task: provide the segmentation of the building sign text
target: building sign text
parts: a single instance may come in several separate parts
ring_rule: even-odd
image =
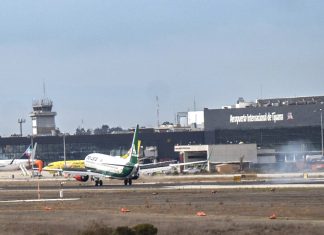
[[[240,123],[259,122],[272,122],[276,123],[278,121],[283,121],[284,119],[284,114],[276,114],[274,111],[273,113],[269,113],[253,115],[249,114],[245,115],[237,116],[230,115],[230,123],[236,123],[237,125]]]

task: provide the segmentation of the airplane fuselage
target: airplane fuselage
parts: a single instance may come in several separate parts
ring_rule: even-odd
[[[29,167],[31,165],[31,161],[27,159],[15,159],[14,161],[11,159],[7,159],[9,160],[0,160],[0,171],[7,171],[20,170],[20,165],[24,165],[25,167]]]
[[[91,169],[94,172],[102,174],[108,177],[119,179],[131,178],[137,173],[138,169],[138,164],[133,164],[128,162],[128,160],[123,158],[119,156],[114,156],[97,153],[93,153],[86,156],[84,164],[87,169]]]

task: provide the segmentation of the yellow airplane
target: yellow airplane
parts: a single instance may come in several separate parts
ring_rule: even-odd
[[[49,163],[46,167],[43,168],[43,170],[47,171],[52,174],[54,174],[63,170],[63,168],[78,168],[80,169],[85,168],[84,161],[85,160],[69,160],[65,161],[58,161]]]

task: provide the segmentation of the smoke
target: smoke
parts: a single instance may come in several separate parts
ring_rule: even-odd
[[[318,148],[316,149],[314,145],[310,141],[306,140],[298,140],[296,141],[288,141],[287,143],[269,148],[268,157],[275,157],[275,159],[269,160],[268,163],[264,162],[263,164],[258,164],[257,171],[261,173],[284,173],[303,172],[308,169],[309,166],[306,160],[306,155],[311,155],[318,154]],[[262,155],[262,150],[260,154]]]
[[[307,166],[306,167],[306,162],[305,160],[306,156],[310,151],[314,150],[314,147],[309,141],[305,140],[299,140],[297,141],[290,141],[286,144],[279,147],[276,151],[276,160],[277,162],[276,167],[276,171],[288,173],[289,172],[300,172],[304,171]]]

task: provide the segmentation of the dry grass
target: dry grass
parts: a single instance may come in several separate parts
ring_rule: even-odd
[[[158,230],[158,234],[276,234],[322,234],[324,227],[324,211],[321,207],[324,203],[324,189],[296,189],[269,191],[271,190],[219,190],[215,191],[205,190],[183,190],[165,191],[156,189],[143,191],[130,190],[126,191],[107,191],[98,189],[94,191],[72,190],[63,192],[65,197],[81,197],[79,201],[23,203],[0,203],[0,234],[21,235],[19,234],[75,235],[87,229],[90,224],[98,224],[104,227],[115,229],[119,227],[127,227],[132,228],[137,225],[147,223],[154,225]],[[2,191],[0,195],[1,200],[38,198],[36,191],[24,190],[16,191]],[[57,190],[41,191],[42,198],[57,198],[59,194]],[[196,211],[203,211],[208,215],[204,217],[196,216]],[[127,213],[119,212],[122,207],[126,208],[131,211]],[[278,218],[270,221],[269,217],[273,212]],[[0,188],[6,186],[0,184]]]

